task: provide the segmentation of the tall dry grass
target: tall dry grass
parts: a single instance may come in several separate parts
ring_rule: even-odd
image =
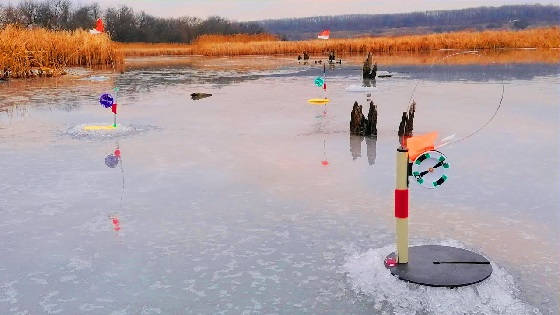
[[[222,35],[201,35],[195,40],[193,44],[197,46],[220,43],[238,43],[261,42],[268,42],[279,41],[278,37],[271,34],[264,33],[260,34],[244,34]]]
[[[126,56],[153,56],[176,55],[192,55],[192,45],[179,43],[118,43],[118,50]]]
[[[323,54],[328,51],[333,50],[340,54],[365,53],[369,51],[380,53],[390,53],[402,51],[417,52],[444,49],[490,49],[513,48],[560,48],[560,27],[547,27],[516,31],[507,30],[478,32],[474,31],[467,31],[422,35],[386,37],[369,37],[346,39],[314,40],[300,41],[277,41],[279,40],[242,42],[228,41],[206,42],[202,44],[195,43],[192,47],[192,53],[210,56],[261,55],[288,54],[295,54],[306,51],[312,54]]]
[[[30,29],[8,26],[0,30],[0,77],[24,78],[43,75],[50,76],[63,73],[63,68],[69,66],[89,66],[102,65],[114,67],[122,64],[124,59],[123,54],[117,50],[117,46],[106,34],[92,35],[83,30],[69,31],[53,31],[42,29]]]
[[[203,35],[198,37],[193,44],[173,43],[119,43],[118,48],[125,56],[151,56],[174,55],[189,55],[194,54],[193,47],[206,47],[207,45],[211,46],[220,43],[238,43],[261,42],[276,41],[280,40],[276,36],[269,34],[235,34],[233,35]]]
[[[343,39],[295,41],[281,41],[275,36],[268,34],[247,35],[243,34],[225,36],[221,35],[205,35],[200,37],[191,45],[186,44],[114,43],[106,34],[92,35],[83,30],[71,31],[50,31],[42,29],[27,29],[8,26],[0,30],[0,78],[12,77],[16,78],[43,75],[49,76],[63,73],[63,68],[69,66],[88,66],[103,65],[115,68],[124,64],[124,56],[194,55],[217,56],[298,54],[304,51],[314,54],[322,54],[333,49],[339,55],[363,54],[369,51],[385,55],[389,64],[397,54],[407,53],[415,54],[411,58],[418,62],[418,56],[441,49],[473,49],[490,51],[505,48],[560,48],[560,27],[552,27],[513,31],[508,30],[479,32],[469,31],[435,34],[386,37],[371,37]],[[553,62],[558,60],[558,50],[553,50],[545,59]],[[480,56],[467,56],[464,62],[480,62]],[[514,61],[520,56],[510,56]],[[527,59],[534,58],[532,54]]]
[[[474,31],[467,31],[422,35],[369,37],[342,39],[295,41],[281,41],[275,36],[268,34],[247,35],[243,34],[229,35],[203,35],[190,45],[182,44],[121,43],[118,48],[127,56],[189,55],[222,56],[298,54],[306,51],[312,54],[324,54],[332,49],[339,54],[363,54],[370,51],[378,53],[391,54],[402,52],[408,52],[419,53],[443,49],[478,49],[493,50],[507,48],[560,48],[560,27],[545,27],[518,31],[508,30],[478,32]]]

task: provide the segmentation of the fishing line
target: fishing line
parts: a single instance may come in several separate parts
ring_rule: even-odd
[[[505,85],[502,77],[502,83],[501,81],[502,89],[501,94],[499,99],[498,104],[495,110],[488,120],[478,128],[472,132],[463,137],[453,140],[450,139],[454,138],[455,133],[452,135],[441,140],[451,140],[435,146],[436,149],[452,144],[460,142],[469,138],[481,131],[491,123],[497,115],[500,110],[503,103],[503,99],[505,94]],[[481,57],[480,53],[475,50],[471,50],[465,51],[458,52],[445,56],[438,60],[429,67],[431,71],[435,65],[441,63],[447,59],[459,55],[465,55],[469,54],[474,55]],[[413,88],[409,101],[407,108],[408,113],[411,109],[411,108],[414,103],[414,96],[417,89],[420,83],[424,82],[424,80],[418,80]],[[491,63],[496,64],[496,62],[494,61]]]
[[[476,55],[480,57],[481,56],[478,51],[474,50],[470,50],[472,51],[463,51],[447,55],[442,57],[435,62],[430,65],[430,74],[432,71],[434,66],[440,64],[447,59],[454,56],[460,55],[471,54]],[[411,93],[408,104],[407,111],[410,110],[410,107],[414,99],[414,96],[417,88],[419,84],[424,82],[424,80],[422,79],[418,79]]]
[[[491,123],[497,115],[502,105],[505,91],[505,85],[502,80],[502,90],[500,98],[498,105],[496,109],[488,121],[487,121],[481,126],[477,129],[471,133],[461,138],[447,142],[441,144],[435,147],[436,149],[439,148],[452,144],[460,142],[469,138],[479,132]]]

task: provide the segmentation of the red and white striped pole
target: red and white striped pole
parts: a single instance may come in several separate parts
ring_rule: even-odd
[[[396,236],[397,250],[397,263],[402,264],[408,263],[408,163],[409,158],[408,149],[401,146],[397,149],[396,160],[396,178],[395,201]]]

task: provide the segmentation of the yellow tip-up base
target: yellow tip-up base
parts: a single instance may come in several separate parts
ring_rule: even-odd
[[[83,127],[84,130],[113,130],[117,128],[112,125],[88,125]]]
[[[329,99],[325,98],[323,99],[310,99],[309,98],[308,103],[312,104],[319,105],[327,104],[329,101]]]

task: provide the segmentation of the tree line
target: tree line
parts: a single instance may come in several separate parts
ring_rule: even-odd
[[[0,28],[10,23],[26,27],[43,27],[48,29],[61,30],[90,29],[94,27],[97,18],[103,18],[106,28],[113,40],[123,42],[176,42],[187,43],[204,34],[219,34],[223,35],[243,33],[252,34],[263,33],[263,28],[256,23],[235,22],[219,17],[211,17],[204,19],[193,17],[167,18],[155,17],[144,12],[135,12],[132,8],[124,6],[102,10],[98,3],[88,5],[76,6],[69,0],[23,0],[15,4],[0,4]]]
[[[532,25],[536,26],[555,25],[560,24],[560,7],[555,5],[509,5],[498,7],[483,7],[454,10],[442,10],[394,14],[360,14],[281,19],[257,21],[267,32],[273,33],[289,39],[304,39],[325,29],[337,32],[348,32],[360,34],[369,34],[373,35],[386,33],[391,30],[402,28],[414,28],[423,29],[427,32],[439,32],[470,28],[485,29],[505,28],[522,29]]]

